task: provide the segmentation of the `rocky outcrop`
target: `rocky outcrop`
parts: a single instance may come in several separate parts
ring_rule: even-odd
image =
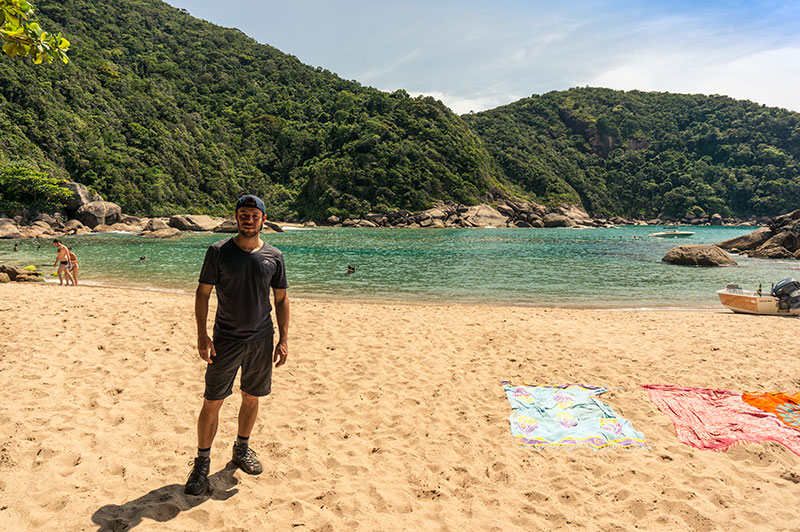
[[[232,218],[224,220],[212,231],[220,233],[238,233],[238,224],[236,220]]]
[[[153,218],[148,221],[144,227],[142,231],[155,231],[163,229],[166,229],[170,226],[162,220],[157,218]]]
[[[85,204],[77,210],[75,217],[85,225],[92,229],[101,224],[111,225],[120,221],[121,217],[121,208],[116,203],[101,201],[96,201]]]
[[[85,226],[79,221],[74,219],[67,221],[64,225],[63,230],[65,234],[83,234],[90,233],[92,230]]]
[[[502,214],[497,210],[486,204],[468,207],[466,211],[461,216],[461,218],[476,227],[506,227],[507,217]]]
[[[724,250],[717,246],[713,245],[683,245],[672,248],[662,259],[662,261],[671,264],[693,266],[735,266],[737,264]]]
[[[0,238],[5,239],[9,239],[24,238],[24,236],[19,229],[15,223],[12,220],[11,223],[0,224]],[[9,220],[7,219],[1,219],[4,220]]]
[[[768,240],[773,234],[772,230],[767,227],[764,227],[750,233],[715,244],[724,250],[735,250],[739,251],[755,249],[756,248]]]
[[[8,276],[11,281],[16,281],[17,276],[26,274],[27,273],[22,267],[7,265],[0,264],[0,274],[4,274]]]
[[[10,276],[8,274],[4,273],[0,273],[0,283],[6,283],[11,282]]]
[[[153,231],[144,231],[138,234],[146,238],[171,238],[176,237],[180,235],[180,231],[178,229],[171,227],[166,228]]]
[[[219,222],[206,215],[174,215],[169,220],[169,226],[182,231],[213,231],[219,224]]]
[[[65,207],[68,213],[75,214],[82,206],[92,202],[92,196],[86,186],[82,184],[74,182],[61,183],[60,186],[69,190],[72,194],[72,198],[67,203]]]
[[[269,232],[268,230],[272,231],[277,233],[284,232],[282,227],[279,224],[265,219],[262,232]]]
[[[767,222],[768,227],[761,228],[749,234],[722,242],[717,245],[722,248],[751,257],[785,259],[800,257],[800,209],[777,217]]]
[[[577,225],[574,220],[564,215],[554,213],[550,213],[544,216],[543,222],[545,227],[574,227]]]
[[[571,109],[559,108],[558,113],[563,122],[574,132],[583,136],[591,146],[594,153],[602,158],[606,158],[609,154],[617,145],[617,139],[599,131],[595,124],[590,122],[576,117]]]

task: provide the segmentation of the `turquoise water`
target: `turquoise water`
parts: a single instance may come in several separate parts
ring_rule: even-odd
[[[765,288],[785,277],[800,278],[800,261],[753,259],[735,256],[739,266],[731,268],[699,268],[670,266],[659,261],[670,248],[681,243],[714,243],[753,231],[750,227],[692,227],[696,234],[688,239],[660,239],[646,236],[662,228],[654,226],[630,226],[612,229],[403,229],[321,228],[263,235],[264,239],[284,252],[292,296],[413,301],[478,302],[576,307],[719,307],[715,292],[731,281],[753,290],[761,282]],[[114,285],[193,290],[207,245],[221,238],[219,234],[195,233],[176,240],[152,240],[124,234],[97,234],[63,238],[79,256],[82,280]],[[0,261],[22,265],[37,264],[49,272],[56,254],[49,241],[41,241],[42,249],[36,250],[36,241],[18,240],[20,252],[12,253],[13,241],[0,242]],[[355,275],[345,275],[347,264],[355,266]],[[143,255],[148,257],[144,264],[137,260]]]

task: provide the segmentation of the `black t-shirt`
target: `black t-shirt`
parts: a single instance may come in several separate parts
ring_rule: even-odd
[[[253,252],[243,251],[234,241],[232,237],[213,244],[208,248],[199,278],[199,283],[215,285],[218,303],[213,332],[214,339],[242,342],[252,342],[265,339],[274,333],[271,318],[270,288],[287,289],[287,283],[283,255],[278,249],[266,243]]]

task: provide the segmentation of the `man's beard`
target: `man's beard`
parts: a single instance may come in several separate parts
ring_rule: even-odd
[[[263,223],[260,223],[256,229],[250,230],[246,230],[240,226],[238,229],[239,234],[247,238],[251,238],[257,236],[260,232],[263,227]]]

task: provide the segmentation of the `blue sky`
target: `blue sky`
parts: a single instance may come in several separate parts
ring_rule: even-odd
[[[516,0],[479,1],[425,0],[295,0],[280,2],[269,0],[169,0],[169,4],[186,9],[194,16],[225,26],[238,28],[261,43],[269,44],[313,66],[322,66],[345,78],[388,91],[402,88],[413,94],[432,95],[459,113],[484,110],[535,94],[578,86],[593,86],[688,93],[721,94],[800,112],[800,1],[720,2],[579,0],[565,3]]]

